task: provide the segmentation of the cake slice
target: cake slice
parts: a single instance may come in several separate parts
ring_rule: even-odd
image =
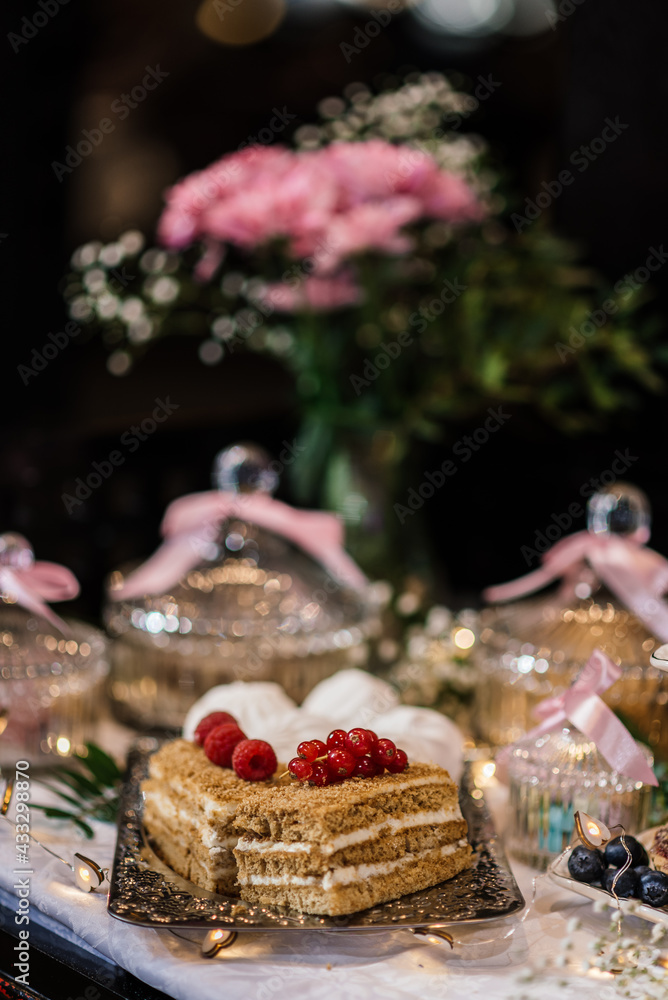
[[[466,838],[467,828],[459,807],[457,787],[445,769],[432,765],[415,763],[404,773],[353,779],[321,788],[299,783],[251,788],[238,806],[235,825],[241,836],[234,850],[241,898],[248,902],[285,907],[311,914],[341,915],[358,911],[447,880],[471,865],[471,848]]]
[[[668,823],[656,829],[653,842],[649,852],[650,858],[656,869],[668,875]]]
[[[144,800],[143,821],[157,855],[178,874],[203,888],[227,895],[238,895],[236,884],[237,867],[232,850],[238,839],[233,823],[238,807],[249,788],[249,782],[241,779],[231,770],[211,763],[206,757],[202,748],[189,741],[178,739],[166,744],[150,758],[149,777],[142,785]]]

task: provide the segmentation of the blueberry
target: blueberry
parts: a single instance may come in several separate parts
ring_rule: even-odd
[[[639,878],[643,875],[649,872],[653,872],[653,869],[647,865],[635,866],[634,869]]]
[[[603,857],[600,851],[589,849],[579,844],[571,852],[568,862],[568,869],[572,877],[578,881],[592,883],[601,880],[605,866]]]
[[[604,853],[606,864],[615,867],[622,867],[626,864],[627,858],[627,853],[622,842],[621,837],[617,837],[607,843]],[[633,868],[643,865],[644,866],[648,864],[648,856],[644,847],[633,837],[628,835],[624,835],[624,839],[629,850],[632,856],[632,860],[631,864]]]
[[[655,907],[662,907],[668,904],[668,876],[662,872],[649,869],[640,876],[639,883],[638,897],[642,902]]]
[[[619,898],[627,898],[635,895],[639,880],[637,875],[634,869],[630,868],[618,877],[615,887],[614,892]],[[603,874],[601,881],[603,888],[611,893],[613,892],[612,885],[615,877],[620,869],[614,868],[607,868]]]

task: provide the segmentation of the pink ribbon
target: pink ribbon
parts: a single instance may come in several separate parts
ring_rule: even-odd
[[[668,642],[668,606],[663,599],[668,587],[668,559],[641,543],[647,540],[644,535],[626,537],[614,534],[593,534],[586,530],[566,537],[558,542],[542,556],[542,566],[528,574],[511,582],[487,588],[482,595],[489,602],[504,602],[530,594],[559,578],[564,578],[565,586],[563,596],[569,599],[576,583],[592,570],[597,578],[662,641]]]
[[[212,491],[183,496],[167,507],[161,528],[165,541],[157,551],[125,580],[121,587],[112,591],[112,596],[116,601],[166,592],[207,557],[222,522],[231,518],[239,518],[280,535],[303,549],[324,566],[333,578],[353,588],[362,588],[367,582],[366,577],[343,548],[343,527],[336,516],[328,512],[297,510],[263,493],[240,494],[226,491]]]
[[[621,668],[599,649],[595,649],[577,678],[565,693],[559,696],[547,698],[536,706],[534,714],[542,718],[541,722],[527,733],[522,741],[534,739],[560,728],[563,724],[569,722],[595,743],[600,753],[614,770],[637,781],[656,786],[658,782],[644,755],[625,726],[600,697],[622,674]],[[510,747],[501,752],[507,758]]]
[[[0,592],[11,595],[19,605],[36,615],[44,617],[63,634],[70,634],[71,630],[67,624],[51,610],[46,601],[58,601],[74,599],[78,594],[80,589],[75,576],[66,567],[50,562],[33,562],[30,566],[19,568],[0,564]]]

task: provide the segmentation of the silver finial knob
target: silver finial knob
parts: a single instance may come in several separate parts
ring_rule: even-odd
[[[280,463],[272,462],[268,453],[262,447],[249,443],[239,443],[222,450],[214,460],[212,476],[214,489],[242,493],[256,492],[272,494],[277,487],[279,477],[275,467]]]
[[[587,505],[588,521],[587,525],[590,532],[596,534],[609,534],[613,533],[628,536],[634,536],[638,541],[647,542],[650,536],[651,518],[649,501],[643,491],[628,483],[618,482],[599,491],[590,498]]]
[[[34,564],[34,555],[32,547],[29,543],[22,535],[12,532],[8,532],[0,535],[0,565],[9,567],[20,570],[27,569]]]

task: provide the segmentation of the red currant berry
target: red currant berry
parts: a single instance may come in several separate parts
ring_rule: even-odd
[[[327,755],[328,749],[327,745],[321,740],[316,739],[310,741],[311,745],[316,748],[317,754],[317,758],[323,757]]]
[[[396,748],[394,759],[386,762],[385,766],[390,773],[400,773],[404,771],[408,765],[408,760],[406,752],[403,749]]]
[[[298,757],[291,760],[288,766],[288,771],[292,777],[300,781],[308,780],[312,774],[312,765],[306,760],[301,757]]]
[[[348,732],[345,743],[346,749],[356,757],[360,757],[371,752],[373,745],[369,738],[366,730],[361,728],[354,728]]]
[[[375,760],[384,767],[388,767],[388,762],[395,760],[396,751],[396,747],[393,741],[385,738],[380,738],[374,748],[372,755]]]
[[[355,767],[351,777],[371,778],[381,773],[383,769],[371,756],[362,756],[356,760]]]
[[[331,732],[327,738],[327,749],[345,749],[347,732],[341,729],[336,729]]]
[[[311,762],[315,761],[318,755],[316,748],[312,741],[304,741],[299,744],[297,748],[297,752],[300,757],[310,763]]]
[[[309,783],[318,787],[324,787],[330,783],[330,776],[327,767],[321,763],[314,763],[312,766],[312,773],[310,778],[308,779]]]
[[[328,752],[327,762],[327,767],[330,772],[345,778],[351,775],[355,767],[356,760],[352,753],[344,749],[333,749]]]
[[[378,738],[377,734],[373,731],[367,728],[366,732],[371,742],[372,748],[378,742]]]

